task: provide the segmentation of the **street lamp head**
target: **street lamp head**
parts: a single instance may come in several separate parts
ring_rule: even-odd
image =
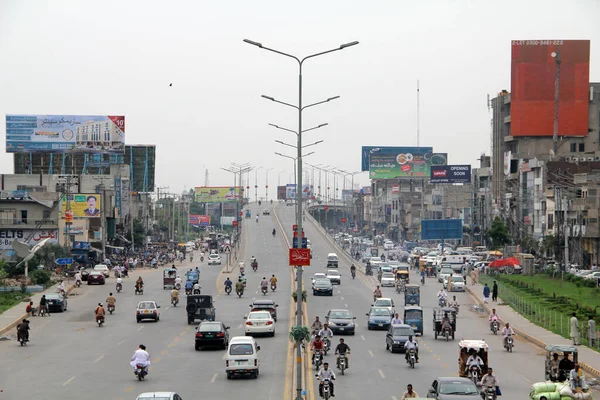
[[[324,123],[322,124],[321,124],[317,127],[319,128],[324,127],[328,125],[328,123]]]
[[[326,100],[326,102],[327,102],[340,98],[340,96],[333,96],[335,97],[331,97]]]
[[[302,157],[306,157],[311,155],[315,153],[314,151],[309,153],[308,153],[302,156]]]
[[[269,100],[274,101],[276,100],[272,97],[264,95],[261,95],[261,97],[266,99]]]
[[[344,49],[348,47],[354,46],[359,44],[359,42],[358,41],[355,41],[351,42],[340,45],[340,50]],[[263,46],[259,43],[255,43],[253,42],[250,44],[254,44],[260,46],[258,47],[262,47]]]
[[[258,47],[261,48],[264,46],[261,43],[257,42],[247,39],[243,39],[244,42]],[[358,43],[357,41],[356,43]]]

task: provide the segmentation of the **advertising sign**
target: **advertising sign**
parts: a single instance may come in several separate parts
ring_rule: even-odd
[[[301,190],[303,190],[302,194],[303,198],[311,198],[312,196],[312,189],[310,185],[308,184],[304,184],[302,185],[303,189]]]
[[[236,218],[237,217],[221,217],[220,220],[221,225],[233,225],[233,223]]]
[[[75,218],[99,218],[101,214],[101,195],[97,194],[70,194],[70,208]],[[61,204],[63,212],[66,212],[67,208],[67,204],[66,195],[62,199],[62,204]]]
[[[189,223],[190,225],[199,226],[209,226],[210,224],[210,219],[211,221],[210,215],[198,215],[190,214],[189,217]]]
[[[505,176],[509,176],[510,175],[511,159],[512,155],[511,151],[505,151],[504,154],[504,158],[503,163],[504,169],[503,171]]]
[[[439,166],[431,167],[430,183],[448,183],[452,184],[457,183],[471,183],[471,165],[448,165],[446,166]]]
[[[277,189],[277,199],[280,200],[286,200],[286,186],[278,186]]]
[[[117,176],[115,176],[114,181],[115,181],[114,185],[115,193],[115,207],[117,211],[116,215],[119,219],[122,215],[122,182],[121,177]]]
[[[18,229],[0,229],[0,251],[14,251],[12,245],[14,240],[18,240],[24,242],[27,238],[31,236],[27,243],[31,246],[38,244],[42,239],[50,238],[49,243],[58,244],[58,230],[35,230],[37,231]]]
[[[421,240],[439,240],[462,239],[462,219],[447,219],[441,220],[421,220]]]
[[[345,203],[351,202],[353,198],[354,192],[354,191],[349,189],[347,190],[342,190],[342,201]]]
[[[123,153],[125,145],[125,116],[85,116],[63,115],[6,115],[6,152],[11,153],[36,152],[54,152],[77,151],[89,153]]]
[[[380,147],[371,149],[368,154],[369,175],[370,179],[376,179],[429,178],[431,166],[436,166],[447,165],[447,153],[433,153],[432,147]]]
[[[295,199],[297,195],[296,194],[296,184],[287,184],[286,187],[286,199]]]
[[[559,88],[558,111],[558,136],[588,136],[590,40],[512,40],[511,82],[511,135],[516,137],[531,136],[552,136],[554,131],[555,90],[557,80]],[[557,79],[557,68],[558,64],[560,69]]]
[[[197,187],[194,189],[195,197],[195,201],[202,203],[221,203],[234,202],[239,201],[240,197],[240,187]]]
[[[78,223],[79,224],[74,224],[69,227],[69,228],[65,226],[63,229],[63,233],[67,234],[67,232],[72,235],[80,235],[84,234],[85,231],[87,231],[87,227]]]
[[[90,250],[91,248],[91,244],[90,242],[78,241],[74,241],[73,244],[73,249],[82,250]]]
[[[289,266],[310,266],[310,249],[304,248],[289,248]]]

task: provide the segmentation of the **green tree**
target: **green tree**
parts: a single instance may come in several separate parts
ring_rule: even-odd
[[[539,242],[534,238],[532,236],[526,235],[521,240],[519,244],[521,248],[521,251],[524,252],[529,253],[533,255],[536,255],[539,250]]]
[[[547,257],[552,257],[554,254],[556,246],[556,238],[554,235],[550,234],[544,237],[541,243],[540,248],[540,252],[546,256]]]
[[[71,254],[70,250],[57,244],[48,244],[41,248],[29,262],[29,268],[36,267],[39,265],[49,266],[53,266],[56,259],[61,258],[70,258]]]
[[[142,221],[136,218],[133,222],[133,232],[134,244],[136,248],[141,248],[145,243],[146,231],[143,225]],[[131,238],[131,230],[129,230],[126,235],[127,239]]]
[[[503,247],[505,245],[510,243],[511,241],[509,230],[504,222],[501,218],[497,216],[493,220],[490,228],[487,232],[488,237],[491,239],[493,248],[496,249]]]

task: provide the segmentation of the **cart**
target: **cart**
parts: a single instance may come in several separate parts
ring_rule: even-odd
[[[163,272],[163,289],[170,289],[174,288],[175,282],[177,275],[177,270],[173,268],[165,268]]]
[[[433,326],[434,336],[437,340],[438,335],[444,337],[444,333],[442,329],[442,321],[446,314],[448,315],[450,322],[451,327],[451,331],[446,339],[447,341],[450,336],[453,340],[455,339],[456,323],[456,314],[454,308],[444,307],[438,307],[433,310]]]
[[[554,382],[561,382],[566,380],[574,364],[578,362],[578,351],[575,346],[567,345],[547,345],[545,348],[546,353],[545,366],[545,379]],[[555,353],[558,357],[557,358],[559,362],[558,368],[552,363]]]

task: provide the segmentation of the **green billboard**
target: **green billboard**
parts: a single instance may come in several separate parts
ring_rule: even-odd
[[[430,178],[431,166],[438,166],[447,165],[447,153],[434,153],[432,147],[381,147],[370,150],[368,155],[369,175],[370,179],[395,179]]]

